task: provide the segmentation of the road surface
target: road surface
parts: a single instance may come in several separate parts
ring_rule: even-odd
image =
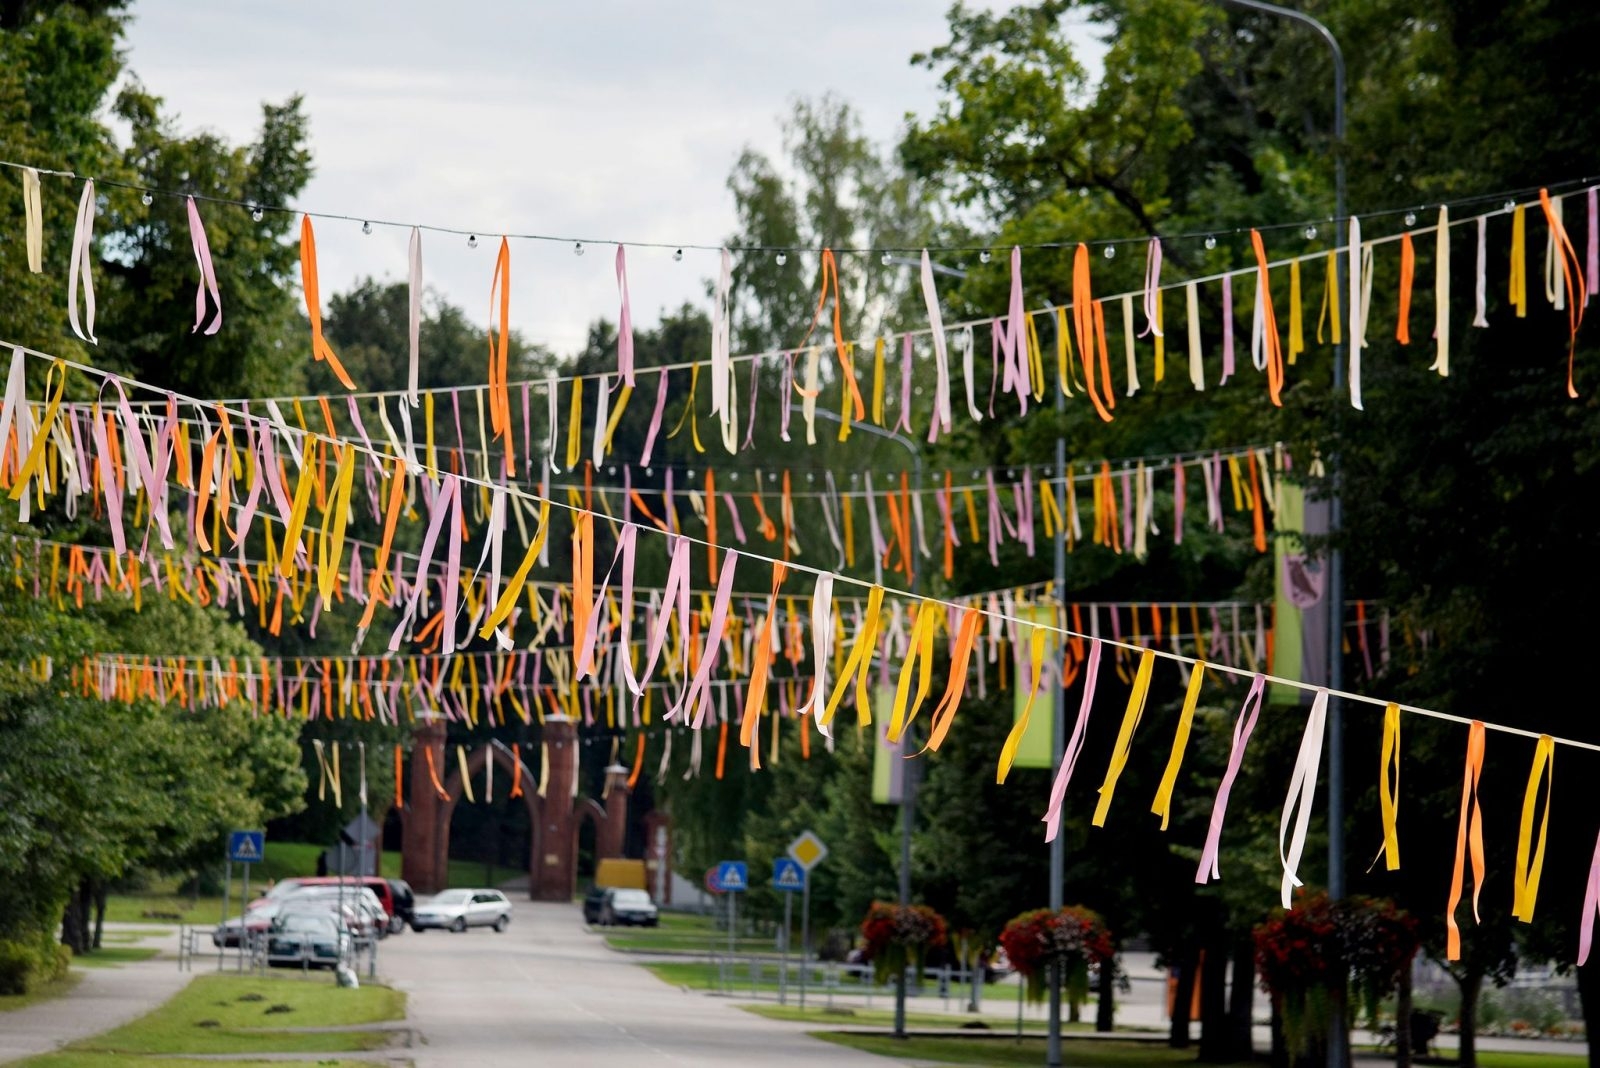
[[[409,995],[409,1022],[419,1035],[419,1044],[406,1052],[419,1067],[527,1068],[592,1068],[597,1065],[792,1065],[813,1068],[824,1059],[830,1068],[885,1068],[895,1061],[855,1052],[808,1037],[802,1027],[765,1020],[747,1013],[724,1000],[670,986],[584,930],[579,905],[516,901],[513,923],[504,935],[479,927],[461,935],[442,931],[410,932],[382,943],[379,973]]]

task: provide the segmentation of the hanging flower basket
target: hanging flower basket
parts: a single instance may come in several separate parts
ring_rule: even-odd
[[[865,942],[864,955],[873,965],[876,982],[885,983],[910,965],[920,969],[927,950],[947,944],[947,922],[935,910],[923,905],[900,906],[892,903],[873,902],[861,926],[861,932]]]
[[[1027,996],[1034,1002],[1041,1001],[1048,986],[1050,964],[1059,962],[1062,967],[1063,991],[1070,1004],[1078,1007],[1088,998],[1090,967],[1104,964],[1114,959],[1115,951],[1111,933],[1097,913],[1080,906],[1069,906],[1056,911],[1042,909],[1026,912],[1012,919],[1002,931],[999,940],[1011,964],[1025,979]]]
[[[1404,969],[1409,967],[1418,945],[1415,921],[1390,901],[1356,896],[1335,902],[1322,893],[1300,895],[1295,908],[1280,914],[1255,929],[1256,956],[1262,984],[1281,1015],[1285,1039],[1291,1051],[1297,1055],[1326,1038],[1332,1023],[1332,994],[1347,993],[1358,996],[1372,1016],[1379,1001],[1395,988]]]

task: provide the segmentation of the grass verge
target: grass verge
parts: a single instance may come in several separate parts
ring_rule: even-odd
[[[403,1018],[405,999],[402,993],[383,986],[364,986],[357,990],[337,989],[331,982],[218,975],[198,977],[160,1008],[124,1026],[74,1044],[66,1052],[114,1055],[239,1054],[344,1052],[382,1047],[388,1038],[381,1032],[309,1033],[282,1029],[359,1025]],[[41,1059],[23,1062],[31,1068],[58,1068],[56,1062]]]
[[[922,1061],[979,1066],[1037,1065],[1044,1063],[1046,1050],[1044,1038],[1004,1039],[929,1038],[895,1039],[889,1036],[845,1034],[825,1031],[812,1034],[828,1042],[906,1062]],[[1196,1063],[1196,1053],[1192,1050],[1173,1050],[1156,1043],[1104,1041],[1075,1039],[1063,1044],[1063,1063],[1074,1068],[1136,1068]]]
[[[108,945],[87,955],[74,957],[72,963],[76,967],[90,967],[94,968],[115,967],[123,964],[147,960],[156,957],[159,951],[155,948],[124,945]]]
[[[611,949],[639,952],[726,952],[728,947],[726,931],[717,931],[711,917],[700,915],[663,913],[660,918],[660,926],[653,928],[627,928],[605,929],[605,941]],[[774,943],[772,938],[739,937],[735,939],[734,950],[739,953],[775,953]]]
[[[160,1056],[131,1058],[123,1054],[111,1053],[68,1051],[35,1057],[19,1063],[15,1068],[125,1068],[130,1065],[134,1068],[196,1068],[197,1062],[192,1059]],[[285,1062],[278,1060],[229,1060],[225,1062],[228,1068],[281,1068]],[[318,1068],[372,1068],[372,1062],[364,1060],[334,1060],[320,1059],[315,1062]]]
[[[832,1009],[807,1007],[803,1012],[795,1006],[745,1004],[740,1006],[743,1010],[767,1019],[833,1026],[862,1027],[893,1026],[893,1012],[888,1010],[866,1009],[854,1006],[838,1006]],[[972,1022],[982,1022],[987,1028],[969,1028],[980,1033],[1015,1034],[1015,1018],[991,1015],[923,1013],[907,1012],[906,1025],[913,1030],[954,1030]],[[1094,1029],[1091,1023],[1062,1023],[1064,1032],[1089,1032]],[[1038,1020],[1024,1019],[1024,1032],[1039,1032],[1045,1030],[1046,1022]],[[790,996],[795,997],[795,989],[791,986]]]

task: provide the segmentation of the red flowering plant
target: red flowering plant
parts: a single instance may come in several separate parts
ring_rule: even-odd
[[[901,905],[874,901],[860,927],[865,944],[864,956],[873,963],[876,982],[884,983],[904,970],[908,964],[921,968],[926,950],[947,944],[948,930],[945,919],[932,908],[921,905]]]
[[[1337,993],[1358,994],[1372,1017],[1380,1000],[1393,990],[1418,946],[1415,921],[1388,901],[1358,896],[1332,902],[1325,893],[1301,894],[1294,909],[1279,914],[1255,929],[1256,960],[1262,983],[1280,1014],[1286,1041],[1294,1054],[1304,1053],[1312,1041],[1326,1039],[1332,1020],[1330,995]]]
[[[1058,910],[1040,909],[1022,913],[1008,922],[998,939],[1011,964],[1025,979],[1027,995],[1034,1002],[1042,1000],[1047,986],[1050,964],[1061,964],[1063,989],[1070,1005],[1079,1006],[1088,998],[1090,964],[1100,966],[1114,959],[1115,949],[1111,933],[1099,915],[1081,906],[1070,906]]]

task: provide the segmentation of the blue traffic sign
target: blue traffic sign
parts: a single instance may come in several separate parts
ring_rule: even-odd
[[[723,861],[718,864],[716,872],[716,881],[724,892],[745,892],[748,888],[748,876],[746,863],[742,861]]]
[[[799,892],[805,890],[805,869],[796,861],[788,856],[775,859],[773,867],[773,885],[776,890],[787,892]]]
[[[228,840],[227,858],[230,862],[243,863],[256,863],[262,861],[264,856],[264,831],[236,830],[230,832]]]

